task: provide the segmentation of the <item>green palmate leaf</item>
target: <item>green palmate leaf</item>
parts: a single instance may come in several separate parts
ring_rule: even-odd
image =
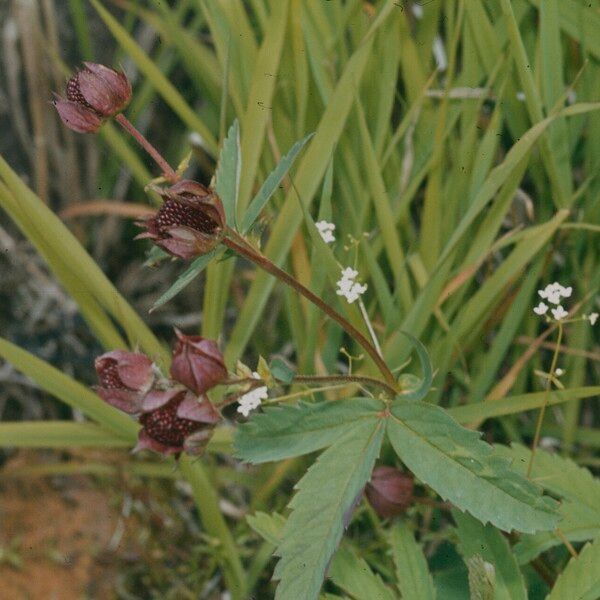
[[[430,572],[422,549],[405,523],[397,522],[391,530],[389,541],[396,574],[398,588],[404,600],[435,600],[436,592]]]
[[[494,453],[492,447],[481,440],[478,433],[463,428],[450,417],[448,413],[438,406],[397,400],[392,407],[387,430],[392,445],[400,458],[416,476],[460,509],[467,511],[483,522],[489,522],[506,531],[515,530],[531,533],[540,530],[553,530],[558,520],[557,504],[549,498],[541,496],[539,489],[525,478],[511,469],[507,460]]]
[[[461,552],[466,562],[474,556],[479,555],[487,562],[494,566],[496,587],[495,600],[528,600],[523,576],[519,569],[517,562],[505,537],[496,529],[489,524],[485,526],[469,515],[458,511],[453,511],[453,516],[458,526],[458,531]]]
[[[283,529],[283,528],[287,519],[278,513],[267,514],[259,511],[253,515],[249,515],[246,519],[251,528],[268,542],[275,546],[280,543]]]
[[[560,534],[572,542],[579,542],[597,538],[600,534],[600,480],[593,477],[590,471],[577,465],[572,461],[559,455],[537,450],[531,475],[534,481],[553,494],[562,498],[560,509],[561,516],[560,527]],[[553,532],[545,532],[532,535],[523,535],[514,550],[518,560],[521,564],[529,562],[541,553],[556,545],[561,545],[563,541],[560,536]],[[499,453],[512,461],[513,468],[517,471],[525,473],[531,456],[531,450],[516,444],[511,447],[501,446],[494,447]]]
[[[241,159],[239,129],[239,124],[236,118],[232,124],[225,139],[219,156],[215,187],[217,193],[223,203],[227,223],[233,226],[236,219],[236,208],[239,191],[241,167]]]
[[[421,400],[426,396],[431,386],[433,378],[433,371],[430,358],[426,348],[418,339],[411,334],[405,331],[399,330],[400,333],[409,339],[416,351],[422,369],[423,377],[417,389],[412,390],[400,394],[399,398],[406,400]]]
[[[346,433],[321,455],[296,486],[297,492],[289,505],[292,511],[284,527],[282,540],[276,552],[280,559],[274,573],[274,578],[280,581],[276,594],[277,600],[313,600],[318,597],[327,566],[342,536],[344,528],[350,519],[352,509],[369,477],[381,446],[384,429],[380,420],[374,417],[362,419],[359,423],[347,428]]]
[[[280,161],[276,167],[265,180],[259,191],[250,203],[244,215],[242,222],[241,232],[246,233],[251,227],[276,190],[283,179],[289,171],[300,152],[305,145],[312,137],[315,133],[310,133],[301,140],[297,141],[288,152]]]
[[[373,572],[365,560],[358,557],[353,551],[342,549],[337,552],[329,570],[328,577],[340,588],[346,592],[355,600],[394,600],[395,596],[378,575]]]
[[[558,578],[554,587],[546,600],[597,600],[600,596],[600,570],[598,566],[600,562],[600,538],[593,543],[586,545],[580,553],[578,559],[572,558],[563,572]]]
[[[301,403],[297,406],[286,406],[267,408],[264,412],[254,415],[249,421],[238,428],[234,442],[237,457],[254,464],[298,456],[321,449],[331,444],[348,430],[349,426],[358,420],[376,416],[385,407],[381,401],[368,398],[355,398],[351,399],[313,404]]]
[[[208,265],[213,259],[221,256],[224,252],[224,248],[218,247],[212,250],[207,254],[197,257],[190,265],[177,279],[171,287],[157,299],[150,310],[152,312],[173,298],[195,279]]]

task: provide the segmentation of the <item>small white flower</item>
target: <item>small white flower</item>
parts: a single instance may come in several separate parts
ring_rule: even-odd
[[[599,317],[600,316],[599,313],[595,312],[594,313],[590,313],[590,314],[586,316],[584,314],[584,318],[587,318],[592,326],[595,325],[595,324]]]
[[[572,294],[572,287],[568,286],[570,287],[563,287],[561,293],[562,296],[566,298],[569,298]]]
[[[337,295],[344,296],[349,303],[355,302],[367,289],[367,285],[356,282],[355,279],[358,275],[358,271],[348,267],[341,270],[341,278],[337,283],[338,288],[336,291]]]
[[[333,233],[336,227],[335,224],[322,220],[315,224],[324,242],[327,243],[335,242],[336,239]]]
[[[549,308],[544,302],[539,302],[538,306],[534,307],[533,311],[540,316],[546,314]]]
[[[555,372],[555,376],[559,377],[563,375],[566,372],[561,368],[556,368]]]
[[[518,91],[516,94],[516,99],[522,102],[523,102],[526,100],[526,96],[524,92],[522,91]]]
[[[563,305],[558,305],[556,309],[551,309],[551,311],[553,315],[556,320],[561,320],[564,318],[568,316],[568,312],[561,306]]]
[[[260,386],[249,391],[238,399],[239,405],[236,411],[247,417],[251,411],[259,407],[262,401],[263,400],[268,398],[268,388],[265,386]],[[253,378],[257,379],[261,379],[260,375],[256,372],[253,373]]]
[[[544,289],[538,290],[538,295],[542,298],[547,300],[551,303],[556,305],[560,304],[561,298],[569,298],[572,294],[572,287],[563,287],[559,282],[555,282],[547,285]]]

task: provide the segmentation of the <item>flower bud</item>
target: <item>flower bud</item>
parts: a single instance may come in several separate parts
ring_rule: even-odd
[[[413,478],[410,474],[404,472],[394,467],[384,466],[374,468],[370,482],[366,484],[365,492],[369,502],[377,514],[382,518],[387,518],[399,515],[406,511],[412,502],[414,485]]]
[[[166,200],[154,215],[137,224],[146,228],[146,232],[138,235],[136,239],[148,238],[171,255],[188,260],[207,253],[220,243],[225,229],[225,216],[222,203],[216,194],[201,184],[190,180],[184,180],[168,188],[152,188]]]
[[[170,373],[172,378],[181,383],[197,394],[202,394],[227,376],[227,371],[222,354],[215,341],[202,338],[201,336],[187,336],[175,329],[178,338],[174,350]]]
[[[151,360],[143,354],[128,352],[121,350],[117,350],[103,354],[95,360],[95,368],[101,385],[95,388],[98,394],[108,403],[130,414],[139,412],[142,400],[154,382],[153,364]]]
[[[125,74],[97,63],[86,62],[84,68],[76,72],[69,80],[66,87],[66,100],[62,98],[55,99],[54,104],[63,122],[70,128],[81,133],[92,133],[98,130],[105,119],[113,116],[123,110],[130,100],[132,92],[131,86]]]
[[[139,420],[142,425],[134,452],[146,449],[166,455],[173,454],[177,455],[184,451],[197,455],[202,454],[212,435],[216,425],[222,418],[219,412],[205,395],[197,399],[188,391],[177,389],[163,391],[153,391],[147,394],[142,404]]]

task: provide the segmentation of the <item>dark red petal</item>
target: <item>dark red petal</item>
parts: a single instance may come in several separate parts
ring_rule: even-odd
[[[98,387],[93,388],[99,396],[106,402],[112,406],[128,414],[136,414],[140,412],[143,398],[143,395],[133,391],[121,389]]]
[[[91,109],[81,104],[67,100],[58,99],[54,101],[54,105],[61,119],[66,126],[79,133],[94,133],[99,129],[103,122],[102,118],[95,112]]]
[[[150,436],[143,427],[138,434],[138,442],[131,452],[136,453],[143,450],[149,450],[163,455],[167,455],[179,454],[184,450],[183,446],[172,446],[161,443]]]
[[[173,399],[183,394],[183,389],[171,389],[173,390],[161,391],[157,390],[151,391],[145,395],[141,405],[141,412],[147,413],[155,411],[169,403]]]
[[[198,401],[192,394],[187,394],[177,409],[176,413],[177,417],[207,424],[217,424],[222,418],[219,412],[206,396],[202,396]]]

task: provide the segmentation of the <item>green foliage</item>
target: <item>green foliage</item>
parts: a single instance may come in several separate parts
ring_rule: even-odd
[[[365,398],[358,398],[332,402],[326,402],[313,404],[301,403],[296,406],[267,407],[262,413],[254,415],[247,423],[241,425],[237,430],[234,443],[237,457],[254,464],[298,456],[321,449],[332,444],[336,439],[345,434],[363,419],[377,420],[377,412],[384,408],[384,404],[377,400]]]
[[[232,124],[223,143],[219,157],[218,166],[215,176],[215,189],[223,204],[226,217],[226,222],[231,226],[235,226],[237,203],[238,199],[242,165],[239,131],[239,124],[236,118]]]
[[[482,441],[478,433],[462,428],[441,408],[421,402],[396,401],[392,407],[387,429],[392,446],[405,465],[420,479],[432,487],[436,492],[462,510],[466,510],[483,522],[489,522],[501,529],[528,532],[553,529],[558,521],[557,507],[551,499],[541,496],[539,488],[510,469],[508,461],[494,454],[492,447]]]
[[[492,564],[484,560],[481,555],[475,554],[467,559],[468,572],[469,576],[469,586],[470,598],[473,600],[495,600],[496,596],[496,580],[494,568]]]
[[[457,530],[459,539],[459,548],[468,565],[470,559],[479,556],[486,562],[493,566],[495,575],[495,600],[527,600],[527,594],[524,579],[506,538],[496,529],[489,524],[483,525],[468,515],[457,511],[453,511],[453,516],[458,526]]]
[[[357,556],[355,552],[346,549],[342,549],[337,552],[329,570],[328,576],[334,584],[343,590],[356,600],[394,600],[395,597],[390,588],[385,585],[380,577],[373,572],[365,560]]]
[[[559,455],[537,450],[532,471],[532,478],[547,491],[561,498],[560,509],[560,530],[562,535],[571,542],[580,542],[597,538],[600,534],[600,481],[592,476],[589,470],[577,465],[571,460]],[[514,549],[518,560],[522,564],[528,562],[550,548],[564,542],[555,531],[523,536]],[[524,473],[529,463],[531,454],[530,450],[515,443],[512,447],[496,446],[497,451],[511,460],[514,469]]]
[[[547,597],[547,600],[571,600],[575,598],[579,600],[593,600],[600,597],[600,572],[597,567],[600,562],[600,543],[597,539],[594,543],[586,544],[577,558],[572,558],[557,580],[551,592]]]
[[[312,599],[317,596],[321,587],[327,566],[350,519],[354,507],[364,485],[368,479],[380,450],[384,429],[378,419],[364,419],[352,427],[320,456],[296,485],[297,491],[289,505],[292,511],[283,529],[283,537],[275,552],[280,558],[273,577],[279,581],[276,599]]]
[[[416,541],[413,534],[409,529],[406,523],[398,522],[391,527],[389,543],[394,564],[397,581],[397,585],[403,599],[408,600],[435,600],[436,592],[422,548]]]

